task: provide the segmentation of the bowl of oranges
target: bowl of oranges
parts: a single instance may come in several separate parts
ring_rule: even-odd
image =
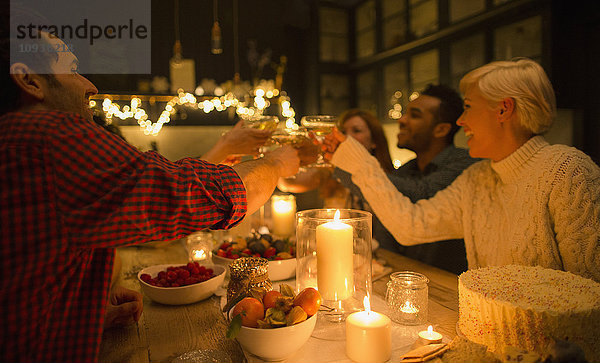
[[[245,351],[256,356],[265,361],[280,361],[289,358],[307,342],[313,332],[317,319],[317,315],[322,299],[318,291],[313,288],[307,288],[295,294],[289,285],[282,284],[279,291],[274,290],[261,293],[255,292],[239,301],[228,313],[231,320],[227,336],[236,339]]]
[[[270,280],[277,281],[289,279],[294,277],[296,269],[295,244],[293,240],[289,238],[278,238],[270,234],[253,233],[247,237],[239,236],[223,241],[215,251],[213,251],[212,258],[214,263],[220,265],[227,267],[234,260],[240,257],[261,257],[268,260],[268,272]]]

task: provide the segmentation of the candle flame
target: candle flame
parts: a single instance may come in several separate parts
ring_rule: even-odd
[[[419,310],[411,303],[408,301],[405,302],[405,303],[400,309],[403,313],[412,314],[418,313]]]
[[[340,220],[340,213],[339,209],[337,210],[336,211],[334,215],[334,221],[339,222]]]
[[[193,253],[193,259],[196,260],[203,260],[207,258],[206,252],[203,250],[194,250]]]
[[[365,308],[365,310],[368,314],[370,311],[370,302],[368,296],[365,296],[363,300],[363,304]]]
[[[433,327],[430,325],[429,324],[427,331],[430,335],[433,333]]]

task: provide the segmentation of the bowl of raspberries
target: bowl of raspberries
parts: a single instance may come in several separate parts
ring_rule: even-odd
[[[138,272],[138,277],[144,294],[151,299],[159,303],[170,305],[181,305],[194,303],[205,299],[211,296],[223,283],[225,276],[225,267],[218,265],[202,265],[197,262],[191,262],[181,265],[167,264],[150,266],[145,268]]]

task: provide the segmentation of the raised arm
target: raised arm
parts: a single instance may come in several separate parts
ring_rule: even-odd
[[[208,152],[201,156],[201,159],[214,163],[219,163],[226,159],[229,155],[248,155],[257,154],[259,147],[265,143],[271,135],[270,131],[251,128],[246,128],[242,127],[244,121],[239,121],[231,130],[224,134]]]
[[[296,150],[290,146],[284,146],[266,154],[264,158],[248,161],[232,166],[241,178],[246,189],[247,205],[247,215],[251,214],[266,202],[274,190],[280,177],[288,177],[297,173],[300,161]]]
[[[460,177],[452,185],[429,200],[422,200],[414,204],[393,185],[374,157],[370,155],[362,145],[350,137],[341,143],[333,155],[331,163],[352,175],[352,180],[360,189],[363,195],[379,219],[392,234],[396,240],[405,245],[410,245],[463,237],[462,220],[462,213],[460,203],[460,190],[461,186]]]

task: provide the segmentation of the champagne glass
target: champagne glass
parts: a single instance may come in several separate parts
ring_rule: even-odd
[[[276,144],[281,146],[285,145],[289,145],[293,147],[296,147],[309,140],[308,133],[305,128],[302,127],[297,129],[287,128],[281,128],[276,130],[271,136],[270,142],[271,141]]]
[[[276,130],[277,126],[279,122],[279,118],[277,116],[259,115],[251,116],[243,119],[244,123],[243,126],[246,127],[254,128],[262,130],[272,131]]]
[[[322,143],[326,135],[330,134],[335,126],[337,122],[337,118],[335,116],[327,115],[314,115],[312,116],[305,116],[301,119],[301,123],[303,127],[304,127],[315,136],[316,140],[320,143]],[[318,158],[316,162],[307,167],[330,167],[331,165],[324,159],[322,150],[319,150],[319,154]]]

